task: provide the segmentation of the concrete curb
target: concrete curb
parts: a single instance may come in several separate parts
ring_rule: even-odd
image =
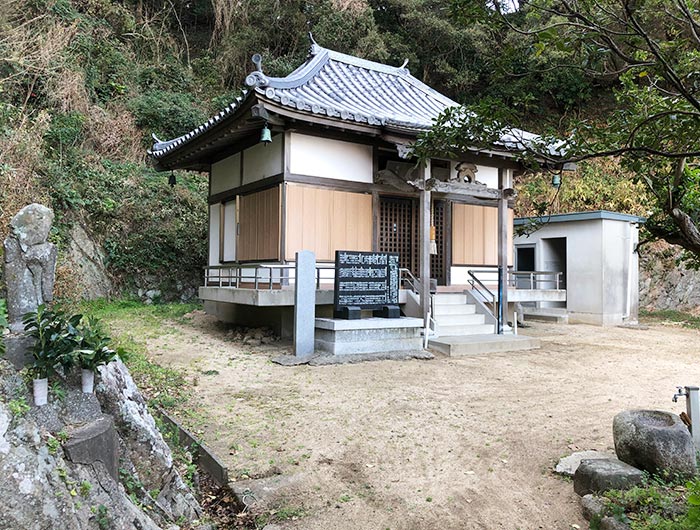
[[[205,471],[206,471],[217,484],[222,487],[227,486],[229,482],[228,469],[211,450],[186,429],[175,419],[160,407],[156,407],[156,412],[163,421],[178,431],[178,441],[193,453],[196,463]]]

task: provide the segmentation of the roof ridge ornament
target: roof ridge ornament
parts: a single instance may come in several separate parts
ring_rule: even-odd
[[[269,78],[263,73],[262,68],[262,56],[257,53],[253,55],[251,60],[256,67],[256,70],[251,73],[246,77],[245,82],[247,86],[254,87],[263,87],[269,85]]]
[[[311,44],[309,52],[309,54],[313,56],[319,53],[322,49],[322,48],[314,39],[311,31],[309,31],[308,34],[309,39]]]
[[[410,74],[410,72],[408,68],[406,68],[409,62],[409,60],[410,59],[406,58],[401,66],[397,69],[400,74]]]

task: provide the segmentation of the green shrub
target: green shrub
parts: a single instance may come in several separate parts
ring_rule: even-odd
[[[195,128],[206,120],[206,114],[196,106],[193,97],[187,94],[162,90],[150,90],[134,98],[129,103],[129,108],[134,115],[138,126],[149,132],[155,133],[159,138],[168,139],[179,136]]]
[[[82,113],[75,112],[55,114],[52,118],[51,124],[44,136],[44,140],[49,150],[56,150],[61,151],[75,147],[82,142],[84,135],[84,129],[86,118]]]

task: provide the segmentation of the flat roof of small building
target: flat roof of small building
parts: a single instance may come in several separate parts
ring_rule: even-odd
[[[562,214],[554,214],[547,216],[518,218],[514,219],[514,225],[524,225],[530,222],[535,221],[544,223],[565,222],[599,220],[611,220],[627,222],[643,223],[647,220],[643,217],[627,214],[603,210],[596,210],[598,211],[578,212]]]

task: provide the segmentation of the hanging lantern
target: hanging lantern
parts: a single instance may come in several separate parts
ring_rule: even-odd
[[[267,122],[266,122],[261,132],[260,141],[262,143],[267,144],[271,143],[272,139],[271,132],[268,126]]]
[[[173,187],[176,185],[176,176],[175,176],[173,171],[171,171],[171,173],[169,177],[169,181],[168,181],[170,186]]]
[[[552,180],[551,182],[553,187],[558,189],[561,185],[561,175],[557,173],[552,176]]]

